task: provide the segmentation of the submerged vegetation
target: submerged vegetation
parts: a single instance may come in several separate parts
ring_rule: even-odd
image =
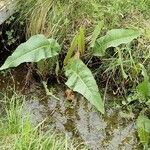
[[[150,73],[150,26],[150,1],[138,0],[134,2],[130,0],[126,2],[119,0],[114,1],[92,0],[27,0],[23,2],[22,0],[16,0],[16,10],[14,17],[3,24],[13,24],[11,28],[17,26],[24,27],[23,39],[19,42],[15,37],[18,29],[10,29],[10,31],[2,31],[0,36],[4,38],[2,42],[4,46],[2,51],[7,50],[6,46],[10,45],[11,56],[8,57],[0,68],[1,72],[6,69],[17,67],[24,62],[28,70],[26,77],[27,86],[31,79],[29,76],[36,78],[41,83],[46,94],[57,99],[57,96],[54,95],[49,88],[52,84],[54,75],[56,83],[66,85],[70,89],[67,93],[67,97],[75,98],[73,91],[81,94],[99,111],[104,115],[109,102],[106,98],[107,94],[118,97],[118,101],[114,102],[126,113],[135,113],[137,119],[132,121],[136,121],[138,137],[145,150],[149,149],[150,131],[149,118],[150,96],[150,83],[149,79]],[[41,124],[34,128],[27,117],[23,122],[21,119],[22,114],[18,113],[16,117],[16,107],[18,112],[21,108],[15,100],[15,107],[12,103],[11,112],[6,108],[6,118],[2,124],[8,123],[8,134],[13,134],[13,137],[10,137],[10,142],[19,140],[20,145],[13,145],[15,150],[18,146],[22,146],[21,149],[36,145],[36,149],[48,149],[52,146],[55,146],[51,149],[61,149],[59,144],[62,142],[54,133],[54,137],[46,138],[51,133],[42,134]],[[65,140],[62,149],[68,148]],[[30,143],[29,136],[36,140]],[[5,143],[7,131],[3,139]],[[11,120],[16,123],[11,126]],[[24,135],[18,138],[14,135]],[[111,106],[116,110],[115,106]],[[10,99],[9,101],[13,103]]]
[[[48,130],[50,131],[45,132],[46,125],[45,127],[44,125],[46,121],[47,120],[44,120],[37,125],[35,126],[32,125],[32,122],[30,117],[30,113],[28,112],[25,113],[24,108],[24,103],[25,97],[23,96],[18,95],[15,93],[9,98],[6,93],[1,100],[2,106],[4,110],[4,114],[0,116],[1,120],[0,125],[0,148],[4,150],[8,149],[15,150],[19,149],[22,150],[28,150],[30,149],[35,150],[39,150],[39,149],[43,150],[47,150],[51,149],[56,150],[67,150],[68,148],[71,150],[76,150],[81,145],[77,143],[77,142],[62,134],[58,133],[51,129]],[[83,150],[85,149],[84,147]]]

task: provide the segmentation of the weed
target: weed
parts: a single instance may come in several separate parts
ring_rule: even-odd
[[[94,27],[99,21],[103,22],[103,31],[97,36],[104,35],[108,29],[124,27],[125,28],[135,28],[142,31],[143,37],[132,43],[128,45],[121,47],[120,52],[118,57],[119,48],[118,50],[111,48],[107,50],[107,55],[98,59],[93,57],[89,56],[89,51],[86,51],[83,59],[88,63],[90,68],[94,74],[99,84],[99,85],[106,84],[108,78],[111,80],[107,83],[111,85],[109,89],[111,91],[119,91],[118,94],[126,95],[129,91],[131,86],[133,89],[139,80],[138,76],[134,77],[132,75],[132,71],[136,68],[135,66],[140,63],[145,65],[146,69],[150,68],[148,63],[150,55],[149,54],[149,18],[150,2],[148,1],[139,0],[134,2],[130,0],[125,3],[124,1],[120,0],[114,1],[108,0],[107,2],[103,0],[64,0],[66,1],[58,0],[47,0],[43,2],[42,0],[27,0],[25,1],[17,0],[18,4],[17,3],[18,8],[19,20],[26,22],[27,35],[27,39],[33,35],[41,33],[48,37],[52,37],[56,39],[61,44],[62,48],[61,56],[60,57],[64,59],[66,52],[71,41],[79,27],[82,26],[86,29],[85,40],[85,49],[89,50],[91,38],[93,38],[92,33]],[[56,66],[52,65],[54,71]],[[122,79],[128,76],[127,80]],[[59,64],[62,64],[61,60]],[[120,90],[116,90],[116,88]]]
[[[25,97],[23,96],[19,96],[18,94],[14,94],[13,96],[9,98],[5,95],[3,99],[4,105],[3,107],[7,110],[6,111],[5,117],[1,115],[0,130],[0,149],[10,149],[14,150],[18,149],[23,150],[28,150],[30,149],[35,150],[39,150],[39,149],[43,150],[47,150],[51,149],[55,150],[59,149],[62,150],[67,149],[74,150],[80,145],[73,140],[69,140],[67,136],[65,136],[62,134],[57,134],[54,130],[44,131],[44,124],[45,120],[34,127],[31,123],[30,116],[30,114],[24,114],[23,111]]]
[[[144,103],[148,108],[150,103],[149,97],[150,85],[149,80],[150,66],[149,62],[150,58],[149,44],[150,40],[149,35],[149,25],[150,1],[146,0],[141,0],[133,1],[129,0],[125,2],[121,0],[111,1],[113,0],[44,0],[27,0],[23,2],[22,0],[17,0],[19,19],[20,22],[26,22],[26,27],[27,31],[26,35],[27,39],[36,34],[44,34],[47,38],[51,37],[58,40],[62,48],[61,55],[61,61],[57,58],[51,59],[47,62],[42,60],[37,66],[40,75],[44,76],[50,71],[46,69],[55,70],[58,76],[59,68],[59,62],[64,65],[66,75],[69,79],[66,83],[71,89],[82,94],[103,113],[103,108],[100,108],[100,103],[101,99],[98,95],[90,96],[96,91],[98,94],[98,89],[93,76],[97,79],[98,85],[105,86],[105,94],[109,90],[115,95],[119,94],[126,97],[131,93],[134,94],[129,98],[127,98],[127,103],[122,102],[122,104],[128,105],[133,101],[139,101],[142,109]],[[136,40],[129,43],[127,39],[126,45],[120,42],[115,45],[109,41],[111,36],[109,35],[112,31],[105,35],[106,31],[115,27],[120,28],[130,28],[142,31],[142,36]],[[145,122],[149,123],[148,118],[141,118],[139,115],[138,120],[139,136],[142,144],[147,150],[149,137],[149,130],[145,132]],[[6,37],[8,40],[8,45],[14,43],[13,30],[6,31]],[[20,145],[30,145],[31,147],[35,144],[29,142],[28,131],[26,135],[19,138],[26,143]],[[8,111],[7,113],[10,117],[10,127],[17,123],[17,121],[11,121],[15,117]],[[81,26],[80,31],[76,35],[76,31]],[[93,30],[96,23],[99,22],[97,27]],[[36,61],[39,59],[32,59],[31,62]],[[49,91],[45,91],[50,95],[53,95]],[[68,43],[72,43],[69,49]],[[141,126],[141,120],[145,121],[143,126],[143,121]],[[30,129],[30,125],[28,125],[27,130]],[[77,36],[72,40],[73,35]],[[117,32],[113,35],[118,36]],[[141,69],[144,74],[141,75]],[[13,68],[18,65],[14,64]],[[13,130],[14,133],[19,131]],[[95,56],[91,56],[92,52]],[[83,62],[87,62],[85,66]],[[33,135],[32,139],[34,139],[34,131]],[[83,28],[87,29],[84,32]],[[21,62],[25,60],[22,58]],[[88,67],[92,70],[90,71],[87,67]],[[9,64],[6,68],[10,67]],[[36,132],[35,135],[39,136]],[[36,53],[35,56],[39,56]],[[49,67],[49,61],[51,65]],[[83,82],[86,87],[83,86]],[[94,88],[94,92],[90,92],[93,90]],[[9,24],[10,22],[5,21]],[[45,83],[46,90],[47,86]],[[90,86],[94,84],[94,86]]]

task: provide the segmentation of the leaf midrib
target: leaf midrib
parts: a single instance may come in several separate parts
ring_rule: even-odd
[[[128,36],[121,38],[122,37],[112,40],[109,42],[107,43],[111,43],[112,41],[116,41],[115,42],[119,40],[123,40],[127,38],[130,38],[134,39],[136,37],[133,35],[132,36]],[[128,43],[126,42],[121,42],[124,43]],[[130,41],[128,39],[126,40]],[[132,37],[134,36],[134,38]]]
[[[133,32],[131,35],[127,35],[123,37],[122,39],[125,39],[125,38],[133,38],[133,39],[139,36],[139,34],[137,32],[135,36]],[[98,42],[99,44],[101,44],[101,42],[105,41],[106,42],[106,44],[103,45],[108,45],[107,43],[112,43],[112,41],[117,41],[118,40],[121,39],[121,35],[120,38],[119,37],[116,39],[110,41],[110,42],[107,42],[108,39],[107,40],[105,40],[106,37],[105,38],[103,37],[102,38],[104,38],[102,41]],[[109,38],[110,35],[107,35],[108,36],[107,38]],[[122,42],[122,43],[127,43],[127,42]],[[134,37],[134,38],[133,37]],[[110,44],[109,45],[110,45]],[[120,45],[120,44],[119,44]]]
[[[93,95],[91,91],[90,91],[88,87],[79,75],[72,69],[71,70],[76,74],[77,78],[78,76],[81,81],[82,83],[83,81],[83,83],[87,88],[89,92]]]
[[[18,59],[24,56],[29,53],[33,53],[32,52],[37,50],[38,49],[49,46],[50,48],[50,45],[48,44],[43,46],[42,46],[35,49],[29,52],[24,53],[24,54],[12,61],[7,65],[9,65],[14,62]],[[12,57],[11,55],[10,57]]]

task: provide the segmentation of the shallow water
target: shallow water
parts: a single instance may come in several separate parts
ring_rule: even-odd
[[[135,133],[135,126],[133,121],[128,121],[121,118],[118,114],[118,112],[111,109],[108,110],[105,116],[103,116],[97,112],[93,110],[90,104],[86,102],[84,98],[80,96],[77,98],[77,102],[69,102],[69,105],[68,103],[65,99],[63,95],[63,91],[58,90],[60,91],[57,95],[60,99],[59,101],[53,98],[49,98],[46,104],[34,99],[35,100],[26,101],[26,108],[31,114],[31,119],[34,125],[40,122],[45,118],[49,118],[50,122],[49,124],[54,127],[54,128],[63,132],[70,136],[79,137],[85,142],[90,149],[97,150],[103,150],[101,149],[111,150],[115,149],[119,150],[126,149],[128,150],[137,149],[137,141]]]
[[[133,119],[129,119],[121,118],[120,113],[120,109],[116,110],[112,108],[107,108],[106,114],[102,115],[93,108],[90,103],[87,102],[83,97],[78,94],[77,93],[73,101],[68,101],[64,95],[65,89],[60,85],[55,86],[55,88],[51,89],[53,91],[54,95],[58,97],[58,99],[51,97],[46,97],[44,93],[43,87],[39,84],[33,81],[30,84],[24,93],[27,95],[27,99],[25,103],[24,112],[30,112],[31,116],[31,120],[34,125],[36,125],[42,121],[46,118],[46,125],[48,125],[48,128],[52,128],[65,133],[70,137],[74,137],[85,143],[91,150],[130,150],[135,149],[140,150],[137,139],[134,121]],[[26,72],[24,71],[20,72],[14,71],[10,77],[3,79],[1,76],[0,83],[0,87],[1,91],[5,91],[9,86],[10,88],[12,83],[16,83],[16,89],[18,90],[23,88],[25,81],[25,76]],[[107,98],[111,100],[111,96]]]

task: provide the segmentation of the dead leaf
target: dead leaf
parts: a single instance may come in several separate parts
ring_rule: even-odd
[[[65,92],[65,96],[67,100],[72,101],[74,101],[75,100],[75,96],[73,91],[71,89],[67,89]]]

